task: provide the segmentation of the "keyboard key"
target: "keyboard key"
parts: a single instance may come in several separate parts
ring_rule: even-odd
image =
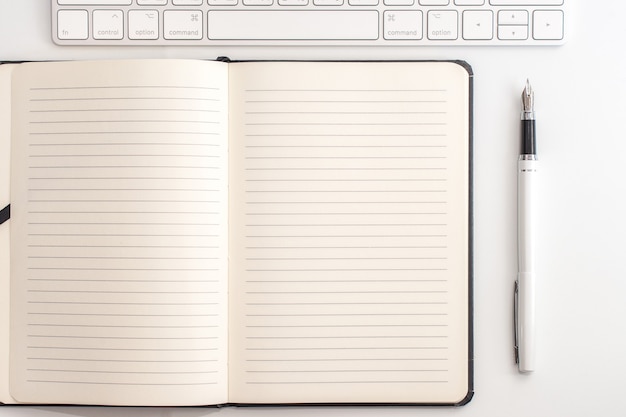
[[[431,40],[452,40],[457,39],[458,33],[457,12],[448,10],[446,11],[436,10],[428,12],[428,38]]]
[[[80,40],[88,38],[88,12],[85,10],[60,10],[57,15],[57,34],[59,39],[64,39],[68,40],[73,39]]]
[[[308,0],[278,0],[279,5],[284,6],[304,6],[308,5]]]
[[[59,5],[68,5],[83,6],[104,5],[102,6],[109,5],[118,5],[122,6],[127,5],[132,5],[132,0],[57,0]]]
[[[157,10],[130,10],[128,13],[129,39],[144,40],[154,40],[159,38],[159,14]]]
[[[387,6],[411,6],[414,4],[414,0],[384,0],[384,4]]]
[[[93,39],[123,39],[124,33],[124,15],[122,10],[95,10],[93,13]]]
[[[258,39],[269,40],[372,40],[378,38],[378,12],[369,10],[365,11],[318,11],[314,10],[304,11],[282,11],[240,10],[232,11],[210,10],[208,14],[208,38],[216,40],[254,40]]]
[[[238,4],[238,0],[208,0],[208,4],[212,6],[235,6]]]
[[[203,1],[204,0],[172,0],[173,4],[173,5],[180,6],[198,6],[202,5]]]
[[[563,38],[563,15],[562,11],[554,10],[538,10],[533,13],[533,38],[540,40],[557,40]]]
[[[343,5],[343,0],[313,0],[313,4],[317,6],[339,6]]]
[[[378,4],[378,0],[348,0],[348,4],[352,6],[375,6]]]
[[[177,10],[173,11],[165,11],[163,16],[164,26],[163,35],[165,39],[184,40],[198,40],[203,38],[203,15],[201,11],[195,10]]]
[[[419,4],[423,6],[446,6],[449,4],[449,0],[419,0]]]
[[[242,0],[244,5],[249,6],[270,6],[273,4],[273,0]]]
[[[526,40],[528,37],[528,26],[500,25],[498,28],[498,38],[502,40]]]
[[[455,0],[454,3],[455,5],[464,6],[480,6],[484,5],[485,0]]]
[[[469,40],[488,40],[493,38],[493,15],[492,11],[486,10],[467,10],[463,12],[463,38]]]
[[[528,11],[524,10],[502,10],[498,12],[498,24],[503,25],[528,25],[529,22],[528,17]]]
[[[422,22],[423,16],[421,11],[397,11],[384,11],[383,22],[384,28],[383,35],[385,39],[392,40],[417,40],[422,39],[423,33]]]
[[[152,6],[165,5],[167,4],[167,0],[137,0],[137,4],[141,6]]]
[[[490,5],[505,6],[554,6],[563,5],[563,0],[490,0]]]

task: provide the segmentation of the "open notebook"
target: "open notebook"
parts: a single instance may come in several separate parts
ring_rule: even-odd
[[[120,405],[168,405],[365,403],[463,404],[472,394],[471,289],[471,76],[467,66],[452,62],[223,62],[173,60],[3,64],[0,68],[0,146],[12,151],[1,189],[10,186],[11,219],[0,226],[3,252],[2,275],[1,401],[7,403],[58,403]]]

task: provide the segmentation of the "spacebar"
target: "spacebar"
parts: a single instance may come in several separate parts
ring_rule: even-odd
[[[378,12],[372,10],[350,11],[338,11],[316,10],[299,11],[287,10],[283,11],[245,10],[216,10],[208,12],[208,38],[215,40],[371,40],[378,39]]]

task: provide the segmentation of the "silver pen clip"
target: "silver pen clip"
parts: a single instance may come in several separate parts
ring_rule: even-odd
[[[518,310],[519,288],[519,284],[516,279],[514,287],[513,313],[514,327],[514,353],[515,363],[519,365],[519,350],[518,319]]]

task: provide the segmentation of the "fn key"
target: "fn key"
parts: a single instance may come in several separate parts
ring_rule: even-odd
[[[59,10],[57,17],[57,34],[59,39],[66,40],[84,40],[88,38],[89,29],[88,26],[88,12],[85,10]]]

